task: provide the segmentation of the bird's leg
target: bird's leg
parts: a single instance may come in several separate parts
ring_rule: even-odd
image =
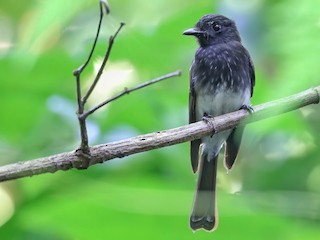
[[[209,113],[204,112],[202,119],[202,120],[208,124],[210,124],[210,119],[214,118],[212,117],[214,116],[207,114]]]
[[[214,125],[211,121],[211,119],[215,118],[214,117],[210,115],[205,112],[202,118],[202,122],[203,120],[206,124],[210,125],[209,126],[212,130],[212,132],[210,136],[211,137],[215,134],[215,130]]]

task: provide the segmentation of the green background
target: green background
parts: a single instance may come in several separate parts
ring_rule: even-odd
[[[143,153],[93,166],[86,171],[73,170],[21,179],[0,184],[0,239],[209,239],[316,239],[320,237],[320,106],[313,105],[281,116],[251,124],[246,129],[239,157],[234,169],[228,174],[220,163],[218,177],[219,228],[213,234],[202,231],[193,233],[188,226],[196,178],[192,173],[189,158],[189,147],[187,143]],[[256,88],[251,102],[255,105],[289,95],[320,84],[320,54],[320,2],[311,0],[253,1],[193,1],[189,0],[121,1],[110,0],[111,14],[104,19],[102,31],[93,60],[82,76],[84,89],[88,86],[105,51],[109,37],[123,20],[126,24],[117,38],[101,84],[89,102],[89,107],[127,88],[178,69],[182,69],[182,77],[170,79],[123,97],[88,119],[90,144],[102,143],[187,124],[188,111],[188,70],[197,45],[195,40],[181,34],[184,30],[193,26],[202,15],[209,13],[222,13],[236,21],[245,44],[253,57],[256,68]],[[80,0],[32,1],[0,1],[0,165],[32,159],[75,149],[79,143],[78,123],[76,118],[75,81],[71,72],[85,61],[93,40],[99,15],[98,1]]]

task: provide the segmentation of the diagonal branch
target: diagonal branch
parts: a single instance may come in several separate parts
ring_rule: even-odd
[[[159,82],[163,80],[181,75],[181,71],[179,70],[178,69],[177,71],[164,75],[149,81],[141,84],[132,88],[126,88],[121,92],[99,104],[91,109],[84,113],[82,117],[85,118],[92,114],[97,110],[109,103],[123,96],[132,92],[148,86],[155,83]]]
[[[245,110],[241,110],[210,119],[208,123],[202,121],[172,129],[151,133],[119,141],[94,146],[90,148],[90,165],[101,163],[108,160],[124,157],[132,154],[168,146],[197,139],[212,133],[214,129],[216,133],[228,129],[232,128],[240,124],[245,124],[276,116],[311,104],[317,104],[320,100],[320,86],[318,86],[288,97],[258,105],[253,107],[254,113],[250,114]],[[51,172],[51,174],[59,170],[68,170],[77,166],[82,162],[76,151],[72,151],[51,156],[28,161],[11,164],[0,167],[0,182]]]
[[[108,6],[105,1],[100,1],[100,17],[99,19],[98,26],[96,34],[93,45],[92,46],[91,50],[87,59],[86,62],[79,67],[74,71],[74,75],[80,75],[82,72],[86,67],[90,61],[91,59],[96,46],[98,38],[100,33],[103,17],[103,6],[105,6],[106,15],[107,13],[108,15],[110,11]]]

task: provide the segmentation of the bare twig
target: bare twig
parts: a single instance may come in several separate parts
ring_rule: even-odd
[[[148,86],[155,83],[159,82],[166,79],[181,75],[181,71],[179,70],[176,71],[165,75],[164,75],[149,81],[141,84],[135,87],[131,88],[126,88],[121,92],[117,94],[109,99],[101,103],[84,113],[83,116],[83,117],[87,118],[86,117],[92,114],[97,110],[109,103],[123,96],[132,92]]]
[[[76,88],[78,108],[77,113],[80,128],[81,142],[79,149],[76,152],[79,157],[83,161],[76,167],[81,168],[86,168],[89,166],[90,158],[90,151],[88,138],[88,134],[86,124],[86,115],[84,118],[85,105],[87,100],[90,96],[100,78],[104,68],[109,58],[114,41],[122,27],[125,25],[122,22],[117,30],[114,35],[109,38],[109,44],[102,64],[99,69],[98,73],[89,89],[86,94],[82,98],[81,87],[81,75],[83,71],[89,63],[91,59],[96,46],[100,31],[104,14],[103,8],[105,10],[106,16],[110,11],[108,4],[106,0],[100,0],[100,16],[97,31],[92,48],[87,59],[84,64],[83,64],[72,73],[76,78]]]
[[[109,41],[108,47],[102,63],[96,76],[92,84],[86,94],[83,98],[82,101],[84,105],[90,96],[95,87],[99,80],[102,74],[106,64],[109,58],[113,45],[115,39],[122,28],[125,24],[122,22],[121,22],[119,27],[113,36],[110,36]]]
[[[172,129],[151,133],[119,141],[94,146],[90,148],[91,157],[90,165],[101,163],[105,161],[130,155],[136,153],[150,150],[184,142],[200,138],[206,135],[211,134],[213,129],[218,132],[237,126],[240,123],[249,123],[271,117],[309,105],[319,103],[320,99],[320,86],[318,86],[288,97],[258,105],[253,107],[254,111],[251,115],[246,110],[242,110],[216,117],[212,119],[208,119],[209,124],[202,121]],[[74,151],[28,161],[11,164],[0,167],[0,181],[4,181],[36,175],[50,172],[53,173],[59,170],[67,170],[78,166],[82,161],[75,151]]]
[[[77,88],[78,105],[80,106],[81,104],[81,89],[80,76],[82,72],[86,67],[90,61],[94,51],[100,32],[102,22],[103,18],[103,6],[104,6],[106,14],[109,14],[110,11],[109,8],[107,1],[103,0],[101,0],[100,3],[100,15],[97,32],[96,34],[92,48],[86,61],[86,62],[76,69],[73,73],[76,78]]]
[[[83,169],[87,168],[89,166],[91,159],[91,155],[89,145],[87,128],[86,123],[86,118],[97,110],[114,100],[124,95],[156,82],[175,76],[180,75],[180,73],[176,72],[160,77],[149,82],[138,86],[132,89],[126,89],[122,92],[110,99],[105,101],[89,110],[90,111],[85,111],[85,105],[88,99],[91,95],[101,77],[106,64],[109,59],[114,42],[120,31],[125,24],[121,21],[120,25],[116,31],[115,34],[110,36],[107,49],[102,63],[96,76],[88,90],[82,98],[81,87],[81,75],[83,71],[87,66],[91,59],[96,46],[97,40],[99,36],[102,22],[104,14],[103,13],[103,6],[107,15],[110,11],[106,0],[100,0],[100,17],[98,25],[97,31],[93,45],[88,57],[84,64],[77,68],[73,73],[76,78],[76,88],[78,108],[77,113],[80,128],[81,142],[79,147],[76,152],[81,161],[74,164],[78,164],[75,167]]]
[[[78,107],[77,114],[80,128],[81,142],[78,153],[79,157],[81,157],[83,161],[78,167],[81,168],[85,168],[89,165],[89,160],[88,156],[90,155],[90,151],[88,143],[88,137],[86,125],[86,119],[80,117],[83,115],[84,111],[85,103],[82,98],[81,87],[81,74],[83,71],[87,66],[91,59],[96,46],[97,41],[99,36],[102,22],[104,14],[103,12],[103,8],[104,8],[107,15],[110,12],[108,4],[106,0],[100,0],[100,16],[97,31],[92,48],[87,59],[84,64],[83,64],[74,71],[73,74],[76,78],[76,90]]]
[[[74,71],[74,75],[76,76],[81,75],[82,72],[86,67],[90,61],[94,51],[100,32],[102,22],[103,18],[103,6],[105,6],[106,12],[107,15],[110,11],[109,10],[108,4],[107,6],[106,1],[100,1],[100,16],[97,30],[93,45],[92,46],[91,50],[87,59],[85,63],[80,66],[79,68]]]

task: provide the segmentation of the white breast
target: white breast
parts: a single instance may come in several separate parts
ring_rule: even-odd
[[[243,105],[250,105],[250,89],[246,89],[245,91],[241,92],[236,92],[228,90],[222,89],[214,95],[207,94],[209,93],[204,94],[203,92],[198,92],[196,98],[196,117],[198,121],[202,119],[204,112],[214,117],[227,113],[239,110]]]

